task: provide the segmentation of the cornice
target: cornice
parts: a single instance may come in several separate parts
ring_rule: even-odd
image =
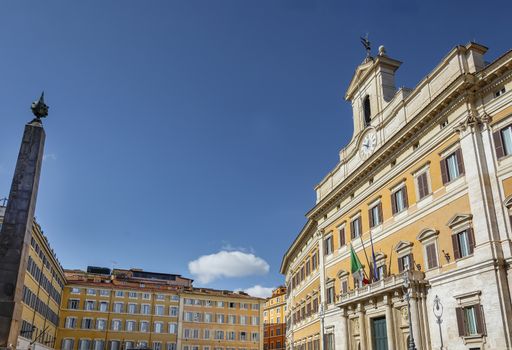
[[[380,170],[392,160],[400,150],[410,146],[410,141],[418,138],[419,132],[430,126],[436,121],[441,119],[462,102],[467,96],[468,87],[473,81],[473,75],[463,74],[456,79],[437,96],[421,111],[414,116],[404,127],[385,142],[369,159],[364,162],[348,177],[341,182],[324,198],[313,208],[305,215],[310,219],[317,220],[345,195],[351,192],[361,184],[365,182],[371,175]]]

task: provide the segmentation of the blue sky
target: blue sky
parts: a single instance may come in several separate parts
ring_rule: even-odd
[[[342,99],[355,69],[365,56],[358,38],[368,32],[376,54],[377,45],[385,44],[389,56],[405,62],[397,73],[397,86],[414,87],[453,46],[474,40],[489,47],[488,61],[510,49],[509,2],[499,0],[483,12],[481,2],[373,1],[253,1],[122,1],[55,2],[2,2],[0,16],[0,198],[8,194],[24,123],[31,119],[29,105],[44,88],[51,113],[45,123],[47,140],[36,215],[65,268],[84,268],[88,265],[142,269],[182,274],[196,279],[196,285],[230,289],[278,286],[283,280],[278,270],[282,256],[305,222],[304,213],[314,205],[314,187],[336,163],[338,151],[352,137],[351,107]]]

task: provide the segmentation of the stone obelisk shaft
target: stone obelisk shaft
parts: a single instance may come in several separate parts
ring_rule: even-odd
[[[26,125],[17,161],[2,227],[0,233],[0,347],[10,346],[15,347],[21,324],[22,305],[21,304],[24,279],[32,234],[32,228],[34,215],[45,140],[45,132],[39,120],[35,119],[30,123]]]

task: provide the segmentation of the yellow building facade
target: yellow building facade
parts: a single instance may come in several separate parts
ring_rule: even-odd
[[[512,52],[508,52],[489,64],[483,59],[487,48],[477,43],[453,48],[443,59],[414,89],[395,89],[394,74],[402,63],[389,57],[382,46],[377,57],[367,57],[356,70],[345,96],[353,108],[354,134],[348,145],[340,151],[338,165],[316,186],[317,202],[307,214],[308,221],[284,256],[281,271],[286,277],[288,292],[287,304],[288,342],[301,350],[323,349],[406,349],[413,339],[416,349],[504,349],[512,347],[509,315],[511,308],[508,264],[512,257],[510,235],[512,231],[509,210],[512,206],[512,169],[509,165],[512,149]],[[352,273],[351,248],[365,269],[365,282]]]
[[[285,349],[286,345],[286,325],[285,321],[286,307],[286,287],[280,286],[272,291],[272,295],[265,301],[263,314],[264,328],[264,350]]]
[[[39,224],[34,220],[26,270],[24,274],[24,283],[22,299],[22,321],[16,349],[48,350],[56,348],[57,331],[59,322],[59,311],[65,280],[64,272],[56,256]],[[5,210],[5,206],[0,206],[0,224],[2,223]]]
[[[184,290],[182,295],[181,314],[182,318],[180,323],[178,332],[179,336],[178,342],[180,350],[261,350],[263,346],[263,328],[262,319],[263,299],[252,297],[242,292],[236,292],[198,288]]]
[[[243,293],[193,288],[192,280],[178,275],[148,272],[136,269],[126,270],[89,267],[87,272],[78,270],[66,270],[67,285],[64,289],[57,343],[62,350],[117,350],[140,349],[167,350],[250,350],[262,349],[261,299],[251,297]]]

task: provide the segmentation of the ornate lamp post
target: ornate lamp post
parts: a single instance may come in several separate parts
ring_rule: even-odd
[[[410,308],[410,290],[409,292],[410,283],[409,279],[408,272],[406,272],[403,283],[403,287],[405,290],[405,297],[407,302],[408,308],[409,330],[409,335],[408,350],[416,350],[413,333],[412,322]]]
[[[440,349],[442,350],[444,347],[443,343],[442,330],[441,326],[442,320],[443,310],[443,306],[437,294],[434,299],[433,311],[435,318],[436,316],[436,321],[438,325],[439,330],[440,342]]]

